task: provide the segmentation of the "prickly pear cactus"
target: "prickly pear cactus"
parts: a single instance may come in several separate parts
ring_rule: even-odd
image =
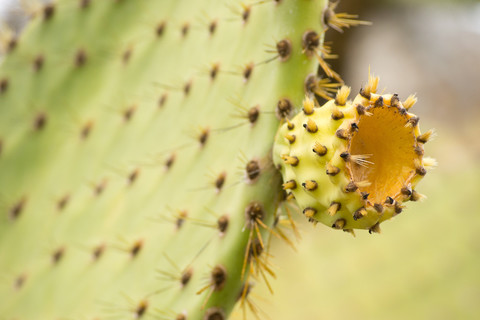
[[[0,218],[0,314],[8,319],[226,319],[238,300],[243,310],[249,308],[259,316],[248,296],[255,281],[269,282],[274,275],[268,256],[269,240],[276,237],[292,243],[283,225],[296,232],[288,207],[279,208],[286,199],[281,184],[295,196],[308,217],[342,229],[371,228],[402,208],[402,201],[420,197],[413,189],[425,165],[421,144],[429,138],[419,134],[416,123],[395,96],[377,96],[372,89],[351,103],[347,101],[347,89],[340,89],[337,99],[318,109],[311,98],[330,99],[342,81],[324,60],[335,57],[323,43],[324,31],[366,23],[351,15],[334,13],[335,5],[323,0],[238,1],[192,0],[66,0],[31,8],[32,19],[19,37],[10,35],[2,43],[5,55],[0,70]],[[402,140],[406,155],[393,151],[401,159],[376,172],[391,150],[377,153],[376,144],[362,146],[379,129],[371,124],[384,117],[396,122],[387,140]],[[344,184],[350,176],[356,189],[347,195]],[[341,173],[320,176],[318,165]],[[395,183],[382,192],[375,182]],[[388,174],[390,168],[403,179],[401,183]],[[308,94],[301,112],[290,121]],[[382,123],[379,130],[387,129],[390,124]],[[392,203],[382,202],[387,195]]]

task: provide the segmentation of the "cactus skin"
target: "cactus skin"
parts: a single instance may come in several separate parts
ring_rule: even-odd
[[[205,319],[228,316],[247,282],[253,279],[252,272],[265,268],[258,245],[273,221],[280,198],[280,178],[271,161],[271,149],[279,121],[276,114],[283,116],[289,113],[288,107],[299,105],[304,95],[304,81],[316,68],[319,62],[301,47],[304,32],[315,30],[317,47],[322,43],[324,27],[320,19],[327,1],[310,1],[230,2],[230,6],[219,5],[219,1],[65,0],[40,9],[6,56],[0,68],[0,203],[2,211],[0,222],[0,273],[5,276],[0,284],[0,314],[8,319],[89,319],[170,318]]]
[[[367,229],[371,232],[380,232],[380,223],[393,217],[402,211],[404,202],[420,200],[423,196],[415,190],[416,185],[426,173],[426,167],[432,167],[432,159],[424,157],[424,145],[431,135],[430,131],[422,135],[418,123],[418,117],[408,111],[417,100],[411,95],[403,104],[396,95],[389,94],[381,95],[376,94],[378,79],[369,75],[369,81],[352,102],[347,100],[351,89],[345,86],[339,89],[335,99],[317,108],[313,100],[307,97],[303,103],[303,111],[280,127],[275,140],[274,153],[274,162],[281,170],[284,181],[283,187],[296,199],[304,214],[313,223],[321,222],[330,227],[353,233],[353,229]]]

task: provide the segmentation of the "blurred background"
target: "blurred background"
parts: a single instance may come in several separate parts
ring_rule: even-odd
[[[412,111],[419,115],[422,132],[435,127],[438,137],[426,145],[426,154],[437,159],[440,165],[428,174],[416,189],[429,197],[421,203],[409,203],[407,210],[393,220],[383,224],[381,234],[370,235],[366,232],[358,232],[355,238],[345,233],[330,230],[321,225],[314,227],[304,221],[303,217],[296,215],[302,238],[297,244],[297,253],[282,242],[275,241],[271,255],[277,280],[271,282],[275,295],[270,295],[266,287],[259,285],[251,293],[250,300],[258,309],[257,314],[264,319],[480,319],[480,209],[476,201],[480,199],[480,7],[479,1],[399,0],[342,0],[336,12],[358,13],[361,19],[373,22],[372,26],[363,26],[347,30],[342,34],[332,30],[327,33],[326,41],[332,41],[333,52],[340,55],[339,60],[329,61],[356,93],[366,80],[369,66],[373,74],[380,76],[380,91],[398,93],[402,99],[415,92],[419,100]],[[18,31],[26,18],[19,8],[18,0],[0,0],[0,20]],[[232,319],[242,319],[242,314],[238,310],[232,315]]]

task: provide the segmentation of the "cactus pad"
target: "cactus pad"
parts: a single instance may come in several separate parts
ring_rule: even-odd
[[[293,111],[304,95],[304,80],[318,67],[317,59],[303,51],[303,34],[315,31],[314,45],[321,46],[325,28],[321,18],[328,1],[254,1],[102,0],[66,0],[31,7],[32,18],[20,36],[10,39],[0,70],[0,272],[0,315],[9,319],[115,319],[132,318],[225,319],[239,298],[244,302],[252,281],[269,281],[273,273],[267,260],[267,233],[272,227],[281,197],[281,178],[271,162],[271,148],[281,117]]]

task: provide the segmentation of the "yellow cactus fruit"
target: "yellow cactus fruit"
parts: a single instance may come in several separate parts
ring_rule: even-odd
[[[303,103],[303,110],[280,127],[277,133],[273,153],[274,163],[281,172],[284,182],[283,186],[290,198],[295,198],[303,213],[312,223],[320,222],[333,228],[348,231],[355,229],[366,229],[372,232],[380,232],[379,224],[400,213],[404,207],[404,202],[420,200],[424,197],[414,189],[434,161],[424,156],[424,145],[432,135],[432,131],[421,134],[418,123],[420,119],[408,111],[417,100],[411,95],[403,104],[396,94],[377,95],[378,78],[369,75],[369,81],[352,102],[347,100],[351,89],[345,86],[339,89],[335,99],[317,107],[312,98],[306,97]]]

